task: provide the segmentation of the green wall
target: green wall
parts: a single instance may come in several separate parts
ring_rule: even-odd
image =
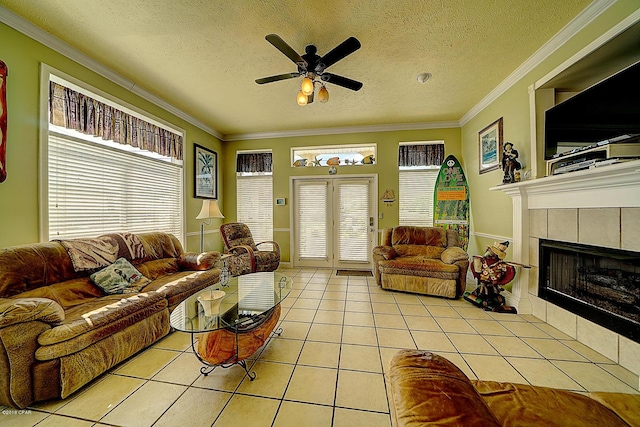
[[[478,174],[478,132],[498,118],[503,117],[504,123],[504,141],[512,142],[519,151],[519,159],[524,162],[523,170],[531,169],[532,162],[536,161],[535,148],[531,149],[529,105],[529,87],[631,14],[640,8],[640,3],[636,0],[619,0],[547,58],[473,118],[463,125],[461,130],[462,144],[462,155],[465,161],[465,169],[470,185],[471,229],[472,233],[479,233],[480,236],[471,235],[468,253],[473,254],[483,253],[486,246],[499,237],[512,237],[512,205],[510,197],[500,191],[490,191],[489,188],[500,185],[502,181],[502,171],[498,170],[482,174]],[[544,175],[544,165],[538,165],[538,176]]]
[[[186,245],[188,250],[199,250],[199,223],[195,218],[200,209],[201,202],[193,197],[193,143],[198,143],[220,152],[221,142],[209,134],[80,65],[0,22],[0,59],[7,64],[9,71],[7,79],[7,177],[6,181],[0,184],[0,248],[39,241],[39,204],[38,191],[39,169],[39,152],[40,64],[44,63],[89,84],[172,124],[186,131],[185,148],[185,208],[187,240]],[[220,248],[219,238],[215,239],[208,236],[206,248]],[[216,229],[220,222],[215,222],[211,227]]]
[[[378,198],[382,196],[385,189],[390,188],[398,195],[398,142],[445,140],[445,155],[452,154],[461,158],[460,128],[437,129],[364,133],[293,137],[225,142],[224,149],[225,166],[224,171],[224,185],[225,203],[221,206],[228,222],[236,219],[236,199],[235,156],[237,151],[246,150],[271,149],[273,153],[274,211],[274,239],[280,244],[282,260],[286,262],[290,261],[290,232],[291,222],[289,206],[289,188],[291,176],[299,176],[328,175],[328,167],[315,167],[295,168],[291,167],[291,147],[360,144],[376,143],[377,147],[377,157],[375,165],[347,166],[338,167],[338,175],[361,174],[378,174]],[[383,219],[379,219],[378,228],[392,227],[398,225],[398,202],[389,206],[378,200],[378,212],[383,214]],[[275,198],[287,197],[287,206],[275,206]]]

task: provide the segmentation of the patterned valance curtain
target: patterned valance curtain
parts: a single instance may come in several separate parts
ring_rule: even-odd
[[[90,135],[139,148],[166,156],[181,160],[183,140],[182,136],[133,116],[78,92],[54,82],[50,82],[49,106],[50,110],[49,119],[51,124],[71,129]]]
[[[272,172],[272,153],[268,152],[262,153],[237,153],[237,165],[236,172]]]
[[[399,166],[428,166],[432,165],[439,166],[444,162],[444,144],[417,144],[415,145],[403,145],[399,146]]]

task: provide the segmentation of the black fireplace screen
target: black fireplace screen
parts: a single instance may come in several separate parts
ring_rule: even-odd
[[[591,321],[640,343],[640,253],[571,243],[560,242],[540,239],[540,269],[539,296]]]

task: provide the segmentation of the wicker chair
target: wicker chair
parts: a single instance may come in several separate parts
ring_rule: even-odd
[[[265,241],[256,244],[249,228],[246,224],[237,222],[220,225],[220,231],[224,245],[224,253],[235,255],[231,260],[227,261],[227,267],[233,276],[257,272],[275,271],[278,267],[280,262],[280,249],[278,243],[274,241]],[[273,245],[273,250],[259,250],[257,246],[269,243]]]

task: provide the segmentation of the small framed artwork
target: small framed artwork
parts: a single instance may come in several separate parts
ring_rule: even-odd
[[[217,153],[197,144],[194,144],[194,197],[204,199],[217,199]]]
[[[279,206],[284,206],[286,203],[286,199],[284,198],[276,198],[276,205]]]
[[[500,162],[500,156],[502,152],[503,140],[503,118],[500,118],[480,131],[478,136],[479,150],[479,173],[482,174],[499,168]]]

